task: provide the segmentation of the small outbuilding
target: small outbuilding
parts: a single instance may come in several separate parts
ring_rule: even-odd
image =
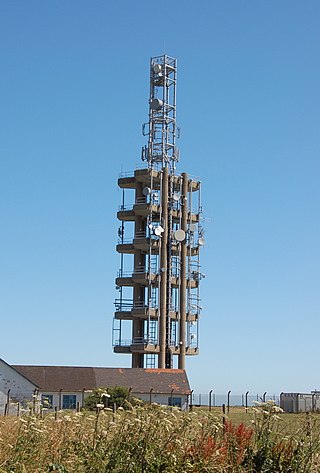
[[[311,393],[280,393],[280,406],[284,411],[289,413],[310,412],[320,412],[320,391],[311,391]]]

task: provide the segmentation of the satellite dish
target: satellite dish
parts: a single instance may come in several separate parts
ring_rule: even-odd
[[[199,246],[204,246],[205,242],[205,239],[201,237],[202,238],[199,238],[198,242]]]
[[[190,224],[189,228],[190,232],[195,232],[197,227],[196,226],[195,224]]]
[[[163,234],[164,229],[160,226],[156,227],[154,231],[155,235],[160,236],[161,236],[162,232]]]
[[[150,108],[153,110],[159,110],[161,109],[163,105],[163,101],[159,99],[155,98],[150,101]]]
[[[156,74],[160,73],[162,69],[161,64],[154,64],[153,67],[154,74],[155,72]]]
[[[173,196],[173,200],[177,202],[180,200],[180,197],[178,193],[174,193]]]
[[[144,187],[142,192],[144,196],[146,196],[150,195],[151,191],[152,190],[148,187]]]
[[[151,231],[153,228],[153,226],[151,222],[148,226],[148,227]]]
[[[185,231],[181,229],[174,231],[174,236],[177,241],[182,242],[184,239],[185,241]]]

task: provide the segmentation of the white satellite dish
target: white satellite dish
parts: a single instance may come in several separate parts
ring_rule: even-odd
[[[148,187],[144,187],[142,192],[144,196],[146,196],[150,195],[151,191],[152,190]]]
[[[164,231],[164,230],[161,226],[157,226],[159,227],[156,227],[154,231],[155,235],[160,236],[161,236],[161,235]]]
[[[185,236],[185,231],[181,229],[174,231],[174,236],[177,241],[182,242],[185,238],[186,234]]]
[[[153,228],[153,226],[151,222],[148,226],[151,231]]]
[[[162,69],[161,64],[154,64],[153,66],[153,70],[156,74],[160,73]]]
[[[152,110],[159,110],[161,109],[163,105],[163,101],[159,99],[155,98],[153,98],[150,102],[150,106]]]
[[[202,238],[199,238],[198,242],[199,246],[204,246],[205,242],[205,239],[201,237]]]
[[[195,224],[190,224],[189,229],[191,233],[192,231],[192,233],[196,231],[196,227],[197,228]]]
[[[180,197],[178,193],[174,193],[173,196],[173,200],[177,202],[180,200]]]

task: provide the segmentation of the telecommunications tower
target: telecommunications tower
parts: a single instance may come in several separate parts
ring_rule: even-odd
[[[118,243],[116,248],[121,260],[120,267],[116,280],[116,285],[119,295],[115,302],[115,310],[113,328],[113,341],[114,351],[131,355],[133,368],[174,368],[185,369],[186,355],[198,355],[200,304],[200,281],[204,276],[201,272],[199,255],[200,247],[204,244],[202,223],[201,184],[199,180],[189,177],[187,173],[176,174],[176,164],[179,159],[179,153],[176,144],[179,132],[176,122],[176,92],[177,60],[167,55],[162,55],[150,59],[150,77],[149,122],[143,125],[143,135],[149,138],[147,145],[143,147],[141,157],[144,164],[131,173],[122,173],[117,183],[122,192],[122,202],[116,215],[121,222],[118,232]]]

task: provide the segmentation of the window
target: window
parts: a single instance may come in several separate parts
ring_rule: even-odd
[[[51,394],[42,394],[41,397],[41,401],[42,407],[48,409],[52,409],[53,407],[53,395]]]
[[[172,397],[171,399],[171,395],[168,399],[168,405],[170,406],[174,406],[182,408],[181,407],[181,398],[179,397]]]
[[[63,395],[63,403],[62,408],[65,409],[76,409],[76,395]]]

